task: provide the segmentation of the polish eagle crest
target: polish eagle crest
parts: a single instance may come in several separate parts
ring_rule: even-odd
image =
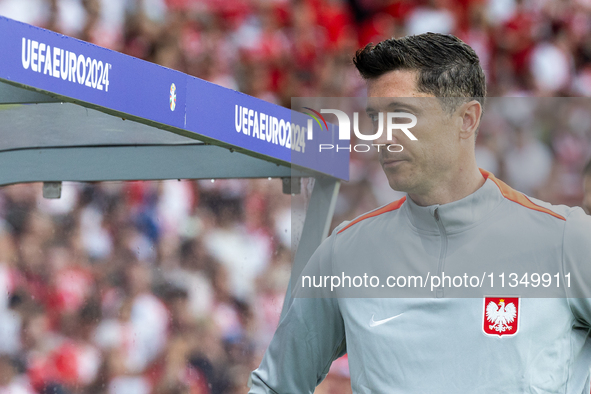
[[[493,301],[489,302],[486,308],[486,318],[489,324],[488,325],[489,330],[494,331],[500,334],[501,333],[512,330],[517,314],[517,309],[513,302],[505,303],[505,299],[500,299],[498,304]]]

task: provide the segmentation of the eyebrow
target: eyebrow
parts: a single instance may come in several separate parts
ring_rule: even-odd
[[[393,107],[402,107],[402,109],[407,109],[411,111],[412,112],[419,112],[418,107],[412,105],[402,101],[393,100],[384,108],[389,109]],[[372,107],[369,106],[365,108],[366,113],[377,112],[381,112],[379,111],[378,111]]]

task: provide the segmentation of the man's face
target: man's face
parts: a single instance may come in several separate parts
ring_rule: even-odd
[[[393,144],[403,145],[403,150],[398,153],[389,152],[385,147],[380,147],[379,159],[390,185],[394,190],[406,192],[410,194],[427,194],[439,182],[445,181],[450,168],[457,164],[459,146],[458,141],[458,132],[462,118],[445,112],[439,99],[429,94],[418,92],[416,88],[417,71],[397,70],[385,74],[378,78],[368,81],[368,115],[376,114],[380,112],[406,112],[417,116],[417,125],[409,129],[418,141],[412,141],[400,130],[393,130],[392,141],[387,141],[385,127],[381,138],[374,143]],[[397,120],[396,123],[408,122],[408,120]],[[384,113],[384,124],[387,117]]]
[[[586,212],[586,213],[591,215],[591,174],[590,176],[589,174],[584,176],[583,186],[584,188],[584,192],[583,207]]]

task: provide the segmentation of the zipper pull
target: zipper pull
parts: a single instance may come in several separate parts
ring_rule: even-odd
[[[439,218],[438,209],[437,207],[434,211],[434,216],[436,221],[439,222]]]

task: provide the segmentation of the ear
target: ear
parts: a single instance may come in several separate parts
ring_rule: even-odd
[[[480,103],[476,100],[472,100],[460,106],[459,110],[459,114],[461,121],[459,133],[460,138],[467,139],[471,137],[475,134],[478,129],[482,112],[482,107]]]

